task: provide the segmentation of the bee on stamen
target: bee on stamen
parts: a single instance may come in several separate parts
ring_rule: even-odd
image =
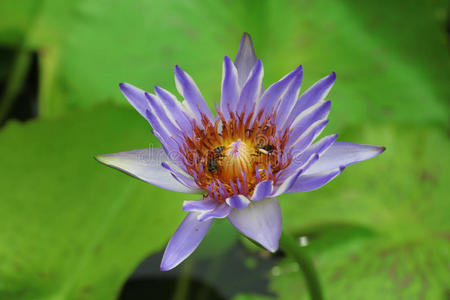
[[[218,171],[219,169],[218,162],[217,164],[217,160],[216,158],[212,158],[207,161],[207,166],[208,170],[210,173],[214,173]]]
[[[261,143],[260,142],[257,146],[256,144],[257,151],[266,155],[271,153],[275,148],[273,145],[267,144],[265,145]]]
[[[222,154],[222,153],[225,148],[224,146],[220,146],[216,148],[215,147],[214,152],[216,156],[216,158],[219,157],[223,157],[226,155]]]
[[[210,153],[210,156],[207,162],[207,167],[209,172],[212,173],[219,171],[219,168],[218,159],[225,157],[226,156],[222,153],[225,148],[224,146],[219,146],[214,149],[212,155]]]

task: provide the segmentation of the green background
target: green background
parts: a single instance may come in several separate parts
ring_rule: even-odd
[[[333,71],[337,72],[337,80],[328,98],[333,101],[330,121],[325,134],[339,133],[339,140],[387,146],[386,152],[374,159],[349,168],[330,184],[314,192],[280,196],[284,229],[297,236],[309,236],[310,244],[306,248],[315,260],[327,299],[448,299],[450,278],[449,242],[450,226],[449,182],[450,156],[449,131],[450,67],[448,2],[438,1],[267,0],[263,1],[167,0],[163,1],[125,0],[40,0],[3,0],[0,4],[0,45],[3,50],[0,65],[0,122],[5,121],[12,106],[24,100],[18,95],[35,54],[38,60],[38,117],[26,122],[9,120],[0,130],[0,299],[115,299],[129,276],[144,258],[161,251],[183,217],[182,200],[195,199],[193,195],[181,195],[159,189],[98,164],[92,157],[96,154],[158,146],[158,142],[150,133],[148,123],[135,112],[120,93],[118,82],[127,82],[150,91],[156,84],[176,93],[172,68],[177,63],[194,78],[211,107],[219,100],[222,60],[226,54],[234,59],[242,32],[248,32],[252,35],[257,55],[264,62],[266,87],[302,63],[304,71],[302,91],[317,80]],[[283,259],[267,273],[269,297],[243,292],[234,299],[307,299],[307,294],[296,264],[288,259]],[[222,225],[217,241],[210,233],[198,257],[215,255],[236,241],[237,236],[231,226]]]

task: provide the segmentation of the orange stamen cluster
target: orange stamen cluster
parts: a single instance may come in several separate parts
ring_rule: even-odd
[[[245,110],[238,115],[230,111],[228,119],[219,111],[217,119],[213,124],[206,116],[202,116],[201,125],[193,121],[193,134],[185,137],[185,143],[180,149],[187,171],[194,179],[198,186],[208,191],[208,195],[220,202],[233,195],[240,194],[251,196],[257,183],[267,180],[273,180],[275,185],[277,180],[277,173],[291,163],[289,158],[282,158],[283,150],[288,138],[288,129],[280,136],[277,132],[274,120],[274,113],[263,118],[261,112],[254,117],[253,113],[246,115]]]

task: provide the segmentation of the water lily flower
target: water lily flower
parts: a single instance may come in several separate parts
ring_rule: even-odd
[[[234,227],[247,237],[257,242],[269,251],[274,252],[278,249],[282,226],[282,216],[277,198],[280,194],[311,191],[321,187],[343,172],[346,166],[374,157],[384,151],[384,147],[336,141],[336,134],[323,137],[315,141],[327,124],[331,102],[324,99],[337,78],[334,72],[320,80],[299,96],[303,73],[301,65],[265,90],[263,86],[263,63],[256,57],[250,35],[244,34],[234,63],[228,56],[224,58],[220,104],[216,105],[217,117],[213,115],[193,79],[179,67],[175,65],[175,76],[176,88],[184,100],[180,102],[172,93],[160,87],[154,87],[154,93],[146,92],[129,84],[120,83],[120,89],[131,104],[150,124],[154,134],[162,144],[162,148],[149,148],[96,156],[100,162],[126,172],[155,186],[177,192],[202,194],[201,200],[183,202],[182,209],[189,212],[168,243],[161,264],[161,271],[170,270],[187,258],[197,247],[216,218],[227,218]]]

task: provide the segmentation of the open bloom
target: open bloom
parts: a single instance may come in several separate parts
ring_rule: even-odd
[[[96,156],[100,162],[119,169],[156,186],[177,192],[202,194],[202,200],[184,202],[183,210],[189,212],[168,243],[161,264],[161,270],[168,270],[175,267],[192,253],[204,237],[215,218],[227,218],[241,233],[254,240],[271,252],[277,251],[282,228],[282,218],[277,196],[286,193],[311,191],[321,187],[340,174],[346,166],[374,157],[384,151],[383,147],[336,141],[337,135],[326,136],[314,142],[327,124],[331,101],[323,101],[337,77],[334,72],[319,81],[298,97],[303,74],[301,65],[265,90],[263,86],[263,64],[255,55],[251,39],[248,34],[244,34],[234,63],[228,56],[224,58],[221,97],[215,118],[211,112],[193,79],[179,67],[175,67],[176,88],[185,100],[179,102],[176,97],[163,88],[155,87],[153,95],[128,84],[121,84],[120,88],[128,100],[153,128],[153,132],[162,144],[162,148],[150,148]]]

